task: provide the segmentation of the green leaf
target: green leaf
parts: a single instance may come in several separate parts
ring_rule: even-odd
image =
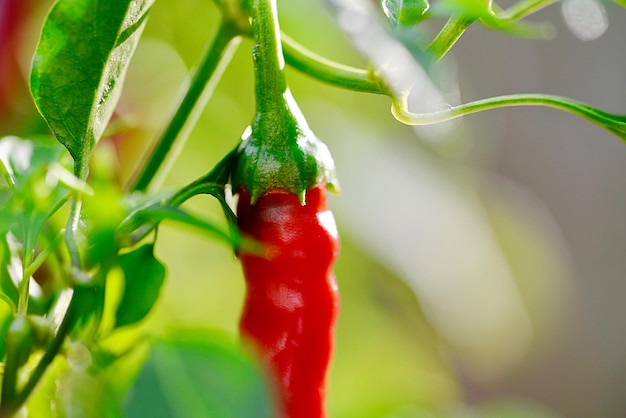
[[[246,355],[232,342],[221,336],[193,330],[164,341],[159,341],[154,344],[151,354],[129,394],[124,410],[124,416],[135,417],[167,418],[190,417],[248,418],[269,418],[274,416],[271,412],[268,392],[263,378],[250,358]]]
[[[229,226],[232,235],[238,233],[237,219],[225,198],[225,184],[228,183],[230,176],[235,164],[238,152],[239,144],[228,153],[206,174],[178,191],[168,199],[168,205],[177,207],[192,197],[201,194],[207,194],[213,196],[219,201]]]
[[[423,19],[424,15],[429,8],[429,4],[427,0],[381,0],[381,6],[385,15],[393,27],[402,26],[412,26],[417,24]]]
[[[84,197],[84,201],[82,219],[87,243],[87,247],[84,256],[85,265],[89,268],[100,265],[106,268],[116,256],[119,248],[116,238],[117,228],[127,214],[124,206],[122,193],[113,181],[93,174],[91,180],[94,191],[92,195]]]
[[[62,355],[57,355],[48,367],[27,401],[28,417],[47,418],[122,418],[121,400],[147,357],[148,347],[144,339],[132,338],[132,344],[126,337],[115,341],[115,353],[108,352],[100,347],[101,339],[95,344],[84,339],[67,339],[63,345]]]
[[[149,313],[159,296],[166,274],[166,269],[162,263],[156,259],[153,253],[153,245],[144,245],[131,252],[119,257],[118,262],[124,274],[124,290],[116,314],[116,327],[134,324],[140,321]]]
[[[77,179],[61,164],[67,155],[62,145],[47,136],[43,136],[26,139],[11,136],[0,139],[0,169],[6,181],[6,188],[0,190],[0,198],[2,202],[0,209],[0,235],[2,239],[2,262],[0,262],[0,296],[10,304],[16,301],[15,284],[19,282],[18,288],[24,298],[29,292],[29,280],[32,270],[38,240],[48,220],[67,200],[70,188]],[[49,228],[48,232],[53,236],[59,232]],[[42,262],[44,258],[39,258],[36,264]],[[13,262],[21,258],[21,264]]]
[[[452,15],[463,16],[463,18],[484,19],[489,19],[493,16],[491,8],[491,2],[483,0],[439,0],[433,7],[432,11],[435,16],[444,16],[446,17]]]
[[[32,94],[37,107],[57,138],[69,151],[76,163],[75,172],[81,179],[86,179],[88,163],[94,145],[100,138],[117,104],[127,67],[137,44],[153,0],[57,0],[46,19],[33,60],[30,82]]]
[[[61,179],[73,176],[66,171],[60,163],[63,157],[64,149],[49,137],[40,137],[25,139],[9,136],[0,139],[0,164],[8,183],[11,192],[7,199],[6,203],[0,211],[3,219],[0,223],[0,232],[5,232],[10,228],[16,229],[15,235],[26,242],[34,243],[36,237],[46,220],[57,210],[69,191]]]
[[[0,137],[0,161],[1,169],[5,176],[9,185],[15,187],[22,181],[30,177],[37,171],[49,164],[55,162],[60,162],[64,153],[64,149],[58,143],[48,136],[36,136],[31,138],[25,139],[14,136]]]
[[[241,243],[240,237],[236,231],[231,230],[227,232],[217,224],[188,213],[176,207],[168,206],[162,206],[161,203],[138,210],[124,220],[124,222],[120,228],[120,235],[125,236],[136,234],[140,237],[143,237],[159,223],[164,220],[169,220],[191,226],[222,240],[234,247],[238,247]]]
[[[10,267],[13,255],[7,239],[7,235],[3,234],[0,238],[0,298],[15,312],[17,309],[19,294],[16,285],[11,276]]]
[[[4,358],[6,347],[6,337],[10,326],[13,319],[12,311],[8,308],[6,304],[0,303],[0,359]]]

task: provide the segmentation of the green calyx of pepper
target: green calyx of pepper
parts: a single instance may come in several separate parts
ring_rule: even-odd
[[[333,159],[326,145],[318,139],[308,126],[290,94],[287,90],[285,96],[286,106],[285,110],[289,110],[289,117],[274,118],[272,113],[267,114],[259,113],[250,127],[244,132],[232,180],[234,191],[244,186],[250,194],[252,203],[271,189],[284,189],[298,196],[299,202],[304,203],[305,191],[323,182],[331,191],[338,192],[339,188]]]
[[[327,147],[312,132],[288,89],[284,72],[284,60],[281,47],[275,0],[251,0],[250,6],[254,44],[253,56],[254,60],[256,107],[256,115],[252,124],[244,133],[232,177],[232,184],[235,191],[243,187],[247,189],[253,204],[260,197],[271,189],[282,189],[297,195],[300,202],[304,204],[306,191],[322,182],[332,191],[338,191],[338,184],[333,160]]]

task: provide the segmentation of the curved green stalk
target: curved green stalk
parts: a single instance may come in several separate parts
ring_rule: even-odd
[[[167,204],[173,206],[177,207],[181,205],[190,198],[199,194],[209,194],[214,195],[216,191],[220,196],[224,197],[224,185],[228,182],[231,172],[236,160],[239,144],[235,148],[229,152],[215,165],[211,171],[182,188],[177,191],[174,195],[167,200]]]
[[[240,38],[240,31],[236,25],[229,21],[222,21],[216,36],[203,56],[188,85],[181,101],[171,119],[156,143],[139,167],[130,183],[129,189],[137,191],[145,191],[153,182],[157,173],[162,167],[164,163],[171,163],[176,155],[176,151],[182,147],[183,137],[183,128],[192,126],[213,91],[232,56]],[[175,144],[178,139],[179,143]]]
[[[319,55],[307,49],[282,32],[282,43],[285,59],[287,64],[303,73],[322,81],[338,87],[360,92],[389,95],[391,94],[383,79],[378,76],[373,69],[366,70],[352,67],[335,62]]]
[[[392,107],[392,113],[400,122],[410,125],[428,125],[448,121],[462,116],[493,109],[518,106],[545,106],[566,111],[584,118],[613,133],[626,142],[626,115],[612,114],[564,97],[535,94],[518,94],[497,97],[481,100],[430,113],[418,114],[409,111],[406,104],[406,98],[398,98],[394,100]]]

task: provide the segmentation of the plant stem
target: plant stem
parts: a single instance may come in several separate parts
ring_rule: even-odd
[[[496,17],[503,20],[513,22],[521,19],[536,12],[557,2],[559,0],[524,0],[503,11],[497,13]]]
[[[0,160],[0,171],[5,179],[6,182],[9,188],[12,192],[15,192],[15,187],[16,187],[14,178],[12,176],[5,165],[4,165],[3,161]]]
[[[26,271],[25,275],[29,277],[33,275],[41,265],[45,262],[49,255],[53,253],[63,237],[63,233],[61,232],[50,241],[32,261],[30,264],[29,268],[24,271]]]
[[[482,111],[499,108],[519,106],[544,106],[566,111],[586,119],[611,132],[626,142],[626,115],[612,114],[564,97],[538,94],[517,94],[495,97],[476,101],[436,112],[419,114],[413,113],[408,110],[404,99],[395,99],[393,104],[392,113],[400,122],[410,125],[428,125],[443,122]]]
[[[172,164],[187,135],[182,130],[186,127],[191,128],[195,123],[201,112],[216,86],[232,56],[240,38],[238,28],[229,21],[222,21],[215,37],[203,56],[198,66],[194,72],[178,106],[172,117],[146,158],[141,163],[129,185],[129,189],[136,191],[145,191],[152,184],[157,173],[164,163]],[[161,170],[163,174],[168,170]],[[177,139],[179,143],[174,146]]]
[[[65,339],[71,328],[74,306],[77,300],[73,294],[69,306],[56,334],[46,349],[46,350],[24,386],[17,394],[16,396],[12,397],[0,406],[0,417],[11,417],[22,407],[59,351]]]
[[[75,192],[73,198],[70,211],[70,214],[66,228],[65,237],[66,246],[68,250],[73,268],[78,269],[82,267],[78,245],[78,238],[77,236],[79,227],[82,204],[82,199],[77,192]]]
[[[207,194],[224,196],[224,186],[228,181],[233,165],[235,161],[239,145],[227,154],[206,174],[180,189],[171,197],[167,201],[168,206],[173,206],[177,207],[181,205],[190,198],[199,194]]]
[[[366,70],[352,67],[334,62],[307,49],[282,32],[282,44],[286,62],[292,67],[319,80],[338,87],[360,92],[389,95],[391,94],[384,81],[372,70]]]
[[[254,65],[256,105],[258,114],[277,114],[284,115],[286,107],[284,96],[287,90],[287,86],[284,69],[284,61],[277,15],[276,0],[254,0],[252,6],[252,27],[254,43],[253,52]]]
[[[23,256],[22,265],[22,276],[18,288],[18,299],[17,314],[21,316],[26,316],[28,311],[30,279],[30,275],[29,273],[34,255],[34,251],[28,243],[25,243],[24,247],[26,251]]]
[[[476,19],[462,16],[451,16],[434,40],[432,41],[427,50],[433,56],[435,61],[441,60],[453,46],[465,31]]]

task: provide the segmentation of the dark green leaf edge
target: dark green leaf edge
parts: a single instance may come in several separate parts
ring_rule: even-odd
[[[154,244],[145,244],[130,252],[120,255],[117,261],[124,275],[124,289],[115,313],[115,328],[135,324],[144,319],[148,314],[159,297],[166,274],[166,268],[154,255]]]
[[[104,0],[56,0],[45,21],[33,60],[30,81],[31,90],[36,106],[57,138],[68,150],[75,161],[74,173],[81,179],[85,179],[88,171],[88,163],[94,146],[100,138],[113,112],[118,100],[128,64],[132,56],[153,0],[122,0],[111,2]]]

